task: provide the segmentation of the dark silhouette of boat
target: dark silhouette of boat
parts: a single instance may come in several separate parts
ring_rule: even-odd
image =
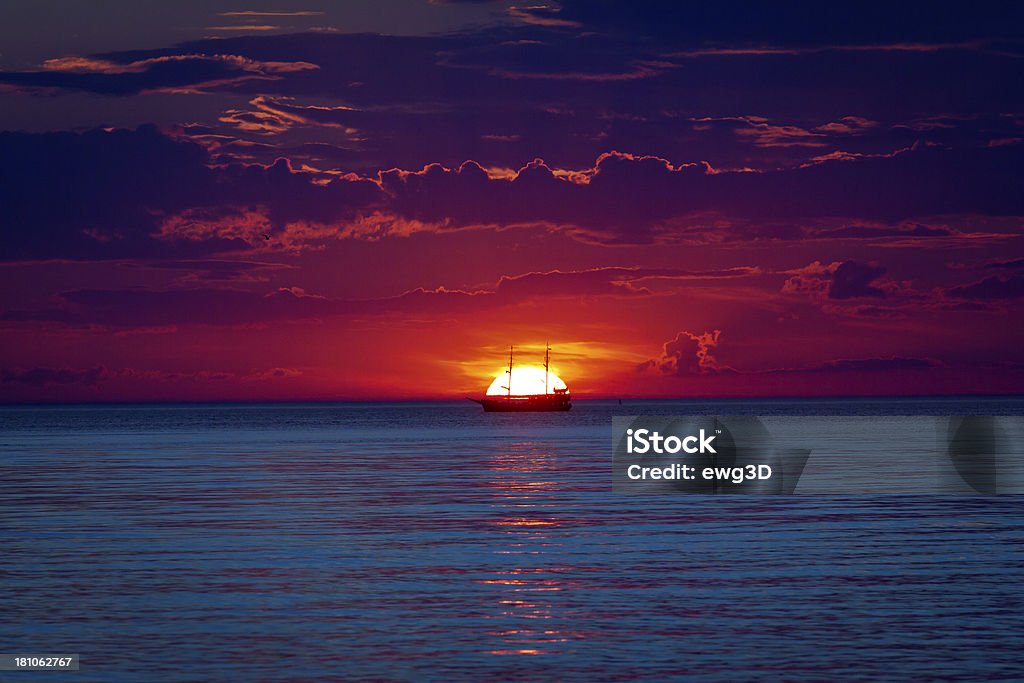
[[[510,345],[509,368],[507,372],[508,378],[506,395],[486,395],[480,399],[466,398],[481,405],[486,412],[523,412],[546,411],[568,411],[572,407],[570,395],[567,387],[548,391],[548,381],[550,346],[546,347],[544,367],[545,371],[545,393],[541,394],[519,395],[512,395],[512,389],[513,347]]]

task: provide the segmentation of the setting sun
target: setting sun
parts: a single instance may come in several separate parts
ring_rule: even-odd
[[[538,395],[567,389],[566,385],[558,376],[551,372],[547,373],[547,388],[545,392],[545,370],[541,367],[520,366],[513,368],[512,373],[511,395],[516,396]],[[487,396],[509,395],[508,370],[494,379],[486,392]]]

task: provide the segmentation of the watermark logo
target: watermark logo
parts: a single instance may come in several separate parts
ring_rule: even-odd
[[[786,493],[793,491],[808,452],[795,450],[783,453],[775,447],[770,434],[758,418],[750,417],[721,418],[709,417],[636,417],[613,419],[613,486],[615,491],[630,492],[756,493]]]
[[[715,435],[706,436],[704,428],[700,430],[698,435],[685,436],[681,438],[675,435],[663,436],[658,432],[642,428],[635,430],[631,428],[626,430],[627,440],[627,452],[641,454],[652,452],[660,454],[676,454],[681,451],[690,454],[710,452],[708,453],[717,453],[712,445]]]
[[[770,417],[642,416],[613,418],[612,450],[613,491],[633,493],[731,493],[764,494],[814,493],[851,494],[946,493],[979,494],[1024,493],[1024,419],[1020,416],[774,416]]]

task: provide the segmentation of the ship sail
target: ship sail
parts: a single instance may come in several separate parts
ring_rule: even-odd
[[[546,341],[544,361],[544,393],[517,395],[513,393],[514,346],[510,345],[507,385],[500,385],[500,389],[506,390],[504,394],[494,394],[490,392],[480,399],[468,399],[482,405],[486,412],[506,412],[569,411],[572,406],[568,388],[564,386],[560,389],[556,389],[551,386],[550,363],[550,343]]]

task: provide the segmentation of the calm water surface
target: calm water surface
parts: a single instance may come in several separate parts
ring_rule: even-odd
[[[16,407],[0,409],[0,652],[79,652],[83,669],[77,673],[0,673],[3,681],[598,680],[662,681],[668,679],[1018,679],[1024,676],[1024,498],[1013,496],[638,496],[610,494],[610,418],[616,414],[835,415],[1022,414],[1024,401],[990,400],[630,403],[579,402],[570,414],[487,415],[470,403],[175,406]]]

